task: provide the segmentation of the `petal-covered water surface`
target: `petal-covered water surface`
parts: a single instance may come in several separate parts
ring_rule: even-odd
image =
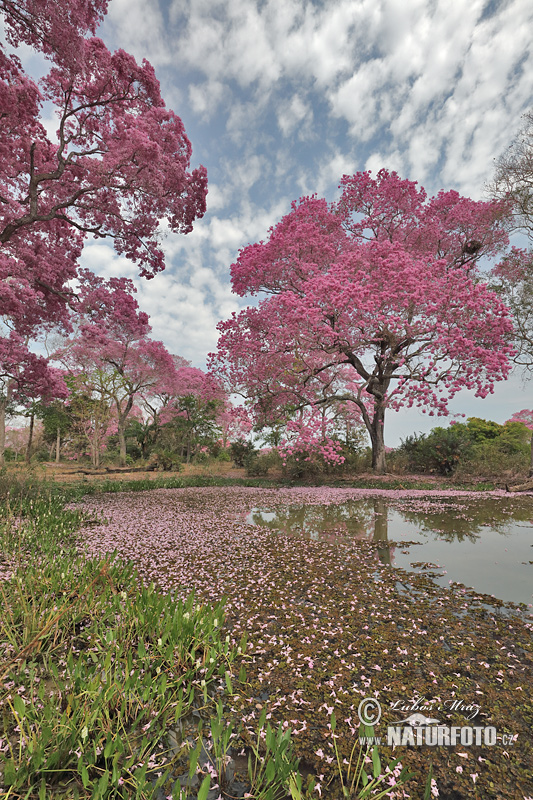
[[[358,732],[358,705],[364,697],[378,697],[384,713],[375,733],[386,736],[387,725],[406,719],[413,704],[420,708],[422,698],[442,724],[495,726],[498,737],[496,746],[398,747],[395,752],[420,778],[408,788],[412,797],[419,797],[431,762],[442,797],[523,798],[533,794],[532,705],[530,686],[533,678],[532,621],[525,612],[459,585],[439,586],[427,576],[389,567],[383,563],[384,543],[372,536],[330,536],[316,539],[278,533],[245,521],[253,509],[334,506],[354,500],[382,500],[407,514],[432,516],[442,506],[452,504],[465,524],[483,527],[469,503],[480,494],[453,491],[431,492],[314,488],[266,489],[209,487],[94,496],[84,502],[82,507],[106,520],[82,529],[80,543],[85,553],[96,556],[114,550],[137,564],[141,577],[180,597],[194,590],[202,601],[210,604],[226,597],[226,627],[236,641],[246,632],[249,638],[245,660],[248,678],[234,698],[233,711],[251,730],[265,704],[269,721],[290,727],[300,756],[316,771],[323,798],[328,796],[328,781],[336,773],[330,717],[335,710],[340,756],[348,758]],[[492,512],[496,524],[505,525],[514,502],[520,507],[521,518],[527,521],[530,500],[512,500],[502,492],[486,493],[501,510]],[[360,527],[375,510],[368,505],[360,510]],[[476,707],[475,722],[467,721]]]

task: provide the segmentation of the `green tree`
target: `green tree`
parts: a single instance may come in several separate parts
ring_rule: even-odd
[[[55,449],[55,462],[60,463],[61,444],[65,437],[72,428],[73,424],[72,414],[70,413],[68,405],[60,400],[55,400],[47,404],[40,404],[37,410],[38,417],[42,420],[44,441]]]

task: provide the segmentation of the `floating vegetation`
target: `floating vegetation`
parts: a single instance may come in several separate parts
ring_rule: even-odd
[[[85,500],[83,509],[106,517],[109,523],[83,530],[79,547],[92,558],[113,551],[135,563],[142,578],[181,599],[194,590],[203,603],[215,605],[225,598],[225,631],[236,648],[245,634],[249,643],[233,665],[232,679],[245,669],[245,682],[236,689],[225,711],[253,737],[261,710],[274,729],[290,730],[297,756],[305,760],[316,776],[315,794],[334,799],[340,796],[335,745],[342,764],[349,761],[359,726],[357,711],[362,697],[378,696],[384,712],[376,735],[409,714],[396,710],[422,697],[433,703],[445,724],[465,725],[464,706],[480,705],[475,724],[495,726],[499,738],[495,746],[443,747],[407,747],[383,754],[391,760],[399,756],[416,778],[396,796],[421,797],[430,765],[441,798],[471,797],[521,799],[533,795],[532,702],[529,687],[533,676],[532,621],[520,608],[456,584],[441,589],[429,577],[383,566],[373,543],[347,538],[334,542],[296,539],[249,526],[244,521],[250,508],[292,503],[335,504],[358,493],[349,489],[248,489],[236,487],[152,491],[141,494],[98,495]],[[437,500],[423,493],[377,491],[377,496],[426,507]],[[448,502],[468,503],[469,493],[448,491],[441,496]],[[331,729],[331,713],[336,716],[336,740]],[[493,492],[507,507],[511,501]]]

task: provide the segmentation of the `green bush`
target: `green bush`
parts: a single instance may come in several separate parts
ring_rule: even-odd
[[[247,476],[256,477],[262,477],[267,475],[270,468],[272,467],[281,466],[281,458],[275,449],[267,453],[251,453],[244,457],[244,464]]]
[[[253,442],[242,439],[236,441],[231,443],[231,457],[236,467],[245,467],[245,462],[247,458],[257,452]]]
[[[453,425],[448,428],[436,427],[428,434],[413,434],[401,442],[398,452],[407,457],[407,466],[410,471],[436,473],[442,475],[451,475],[457,467],[461,459],[465,457],[472,444],[464,425]]]
[[[354,473],[358,473],[365,472],[371,469],[372,463],[372,451],[370,447],[364,446],[356,447],[343,445],[342,454],[345,458],[344,464],[338,465],[331,465],[331,469],[337,474]]]
[[[173,451],[161,448],[153,451],[148,463],[152,465],[155,465],[160,469],[164,471],[180,471],[181,467],[181,458]]]
[[[528,470],[530,447],[530,433],[523,423],[509,422],[501,425],[493,421],[472,417],[465,423],[451,424],[448,428],[436,427],[427,434],[414,434],[403,440],[390,462],[403,465],[408,471],[436,473],[442,475],[460,474],[467,475],[492,476],[504,472],[521,473]]]
[[[457,471],[457,475],[476,475],[482,477],[491,477],[506,472],[510,472],[514,474],[521,474],[528,471],[530,455],[530,445],[518,442],[503,435],[496,439],[480,443],[473,446],[466,457],[462,460]]]

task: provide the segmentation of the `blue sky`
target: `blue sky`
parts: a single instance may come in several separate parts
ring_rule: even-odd
[[[140,306],[151,315],[154,337],[163,340],[169,349],[203,367],[207,353],[216,348],[216,324],[246,303],[231,294],[228,271],[240,248],[263,237],[299,196],[314,193],[334,199],[342,173],[386,167],[422,184],[430,194],[451,187],[475,199],[483,199],[485,183],[492,177],[493,161],[508,145],[521,124],[521,116],[533,103],[533,6],[530,0],[433,0],[329,0],[325,3],[296,0],[178,0],[111,0],[108,15],[98,33],[112,49],[120,47],[154,64],[167,104],[182,117],[193,146],[193,166],[202,163],[209,172],[208,212],[187,237],[170,235],[165,242],[167,270],[149,283],[136,278],[135,268],[103,243],[88,243],[82,261],[101,275],[126,275],[135,279]],[[533,385],[524,387],[518,374],[486,400],[474,400],[467,392],[453,403],[453,411],[504,421],[515,411],[529,406]],[[411,431],[427,430],[438,422],[416,411],[388,415],[386,442],[392,446]]]

